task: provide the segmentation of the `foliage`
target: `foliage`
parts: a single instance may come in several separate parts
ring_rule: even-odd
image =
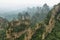
[[[41,40],[41,37],[44,30],[44,26],[42,24],[41,28],[37,29],[33,36],[32,36],[31,40]]]
[[[24,40],[24,38],[25,34],[23,34],[18,38],[14,40]]]

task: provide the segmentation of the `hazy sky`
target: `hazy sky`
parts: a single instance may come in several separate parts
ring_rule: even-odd
[[[0,0],[0,10],[3,9],[14,9],[26,7],[31,6],[41,6],[45,3],[46,3],[50,6],[52,6],[60,2],[60,0]]]

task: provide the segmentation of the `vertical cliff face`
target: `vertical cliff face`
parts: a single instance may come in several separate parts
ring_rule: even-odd
[[[50,33],[51,33],[51,32],[55,26],[56,25],[56,21],[59,20],[60,22],[59,18],[60,20],[59,16],[60,18],[59,14],[60,16],[60,4],[57,5],[52,9],[50,15],[51,13],[50,19],[48,23],[48,25],[46,25],[45,32],[43,32],[42,36],[42,40],[45,39],[46,36]]]
[[[60,39],[60,36],[59,36],[60,35],[60,29],[59,28],[60,28],[60,4],[59,4],[53,7],[53,9],[48,13],[49,15],[47,15],[47,17],[46,17],[47,19],[44,21],[34,24],[35,26],[33,26],[31,27],[32,24],[31,24],[31,21],[30,20],[29,17],[27,17],[25,14],[24,17],[22,17],[23,18],[25,17],[26,19],[25,20],[20,20],[20,17],[19,20],[17,21],[16,20],[8,23],[8,25],[9,26],[8,29],[6,30],[6,39],[3,40],[49,40],[50,39],[50,40],[53,40],[54,39],[55,40],[58,40],[54,38],[57,38]],[[51,38],[51,37],[53,37]],[[25,16],[26,16],[26,17]],[[54,36],[55,35],[55,36]]]

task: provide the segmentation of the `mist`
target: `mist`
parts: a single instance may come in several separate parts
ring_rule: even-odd
[[[46,2],[48,6],[52,7],[60,2],[59,0],[55,1],[57,0],[0,0],[0,14],[13,11],[19,10],[23,10],[27,8],[28,7],[34,7],[39,6],[39,7],[45,4]]]

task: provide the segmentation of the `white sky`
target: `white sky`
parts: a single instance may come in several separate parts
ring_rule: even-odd
[[[60,0],[0,0],[0,9],[12,9],[25,7],[32,6],[41,6],[45,3],[46,3],[50,6],[52,6],[58,3],[60,3]]]

